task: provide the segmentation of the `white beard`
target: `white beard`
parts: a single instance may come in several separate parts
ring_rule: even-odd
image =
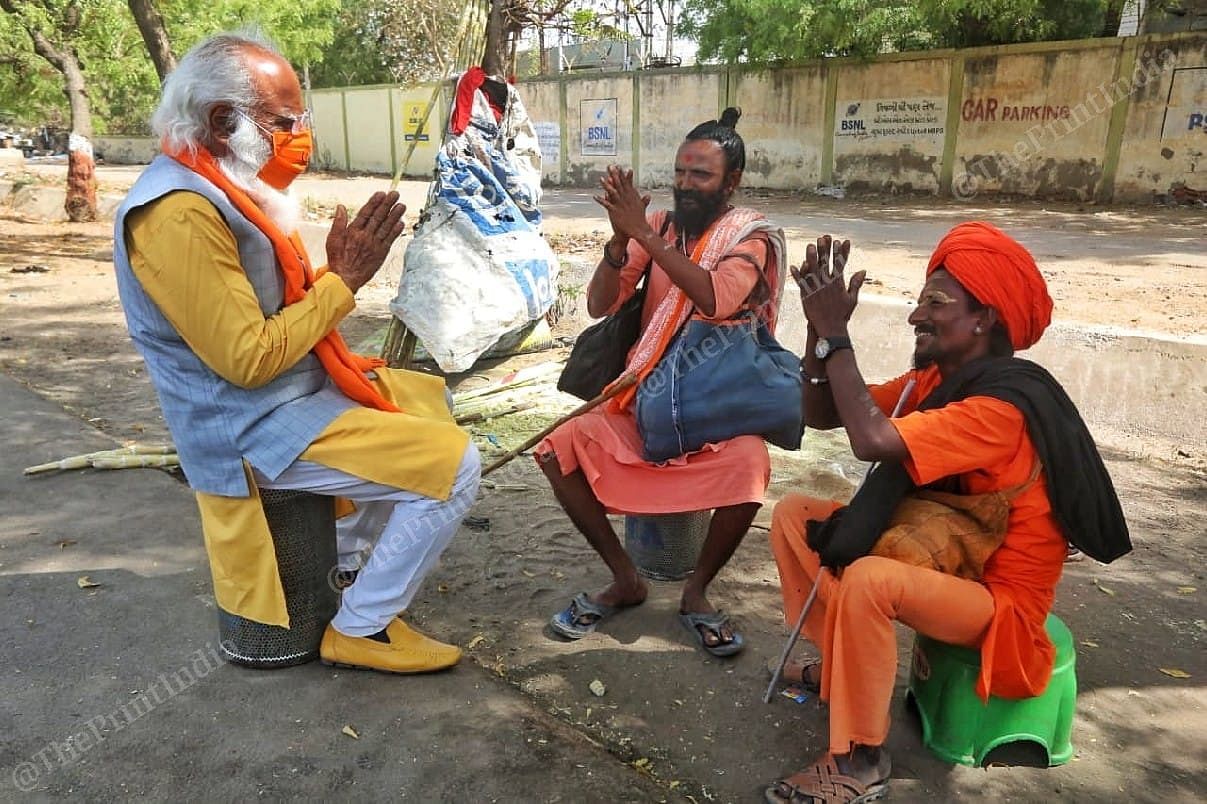
[[[280,230],[288,235],[296,230],[301,218],[301,205],[290,190],[280,191],[270,187],[257,175],[272,155],[271,146],[264,140],[255,124],[242,115],[237,115],[237,126],[227,142],[229,153],[217,160],[221,170],[239,189],[243,190]]]

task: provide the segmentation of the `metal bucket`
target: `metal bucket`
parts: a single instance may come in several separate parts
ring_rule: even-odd
[[[219,609],[219,628],[221,653],[231,663],[256,668],[277,668],[305,663],[318,658],[322,634],[337,610],[337,595],[328,577],[337,562],[333,498],[301,491],[263,489],[260,495],[273,541],[290,624],[289,628],[258,623]]]
[[[625,546],[640,575],[650,579],[672,581],[683,579],[693,571],[707,534],[711,518],[711,510],[659,515],[625,516]]]

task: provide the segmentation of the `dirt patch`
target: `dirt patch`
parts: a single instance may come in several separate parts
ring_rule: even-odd
[[[748,801],[760,785],[797,767],[824,746],[825,712],[812,702],[761,704],[765,665],[783,639],[776,571],[764,538],[770,504],[712,590],[713,600],[735,614],[752,647],[734,662],[706,659],[674,620],[678,585],[657,583],[647,604],[612,621],[601,633],[578,643],[559,642],[543,631],[549,616],[578,591],[603,585],[606,572],[561,511],[532,461],[523,457],[489,478],[472,513],[486,523],[460,535],[413,611],[441,635],[473,646],[469,657],[558,718],[656,779],[670,795],[687,794],[695,800]],[[1136,552],[1109,569],[1088,561],[1067,566],[1056,606],[1078,640],[1080,692],[1073,763],[1054,770],[950,768],[923,749],[896,696],[890,745],[895,761],[893,801],[918,801],[973,796],[1030,800],[1190,800],[1207,787],[1207,708],[1205,536],[1207,475],[1112,453],[1107,458],[1136,540]],[[110,224],[46,224],[0,214],[0,369],[119,439],[151,441],[168,438],[153,392],[127,335],[112,276]],[[1153,329],[1172,336],[1203,335],[1207,277],[1198,234],[1185,219],[1117,212],[1025,208],[985,208],[978,217],[1016,224],[1042,261],[1065,320]],[[937,204],[914,208],[893,201],[840,204],[778,197],[760,200],[786,222],[798,255],[807,233],[829,230],[859,238],[859,256],[883,295],[914,295],[926,254],[923,244],[969,212]],[[862,471],[838,434],[811,434],[802,453],[775,453],[769,503],[791,489],[843,497]],[[590,264],[607,227],[589,210],[589,194],[561,193],[546,220],[561,253],[574,264]],[[343,329],[354,344],[384,325],[397,274],[375,278]],[[520,424],[534,429],[548,418],[534,415],[510,424],[500,442],[510,445]],[[517,365],[550,359],[546,353],[476,370],[495,373]],[[557,334],[582,326],[582,318],[571,314]],[[601,698],[588,690],[594,679],[606,686]],[[1190,678],[1175,678],[1163,670],[1184,670]],[[33,264],[45,272],[20,272]]]

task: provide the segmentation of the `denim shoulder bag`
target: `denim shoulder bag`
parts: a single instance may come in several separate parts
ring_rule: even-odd
[[[652,462],[662,462],[741,435],[757,435],[782,449],[799,450],[803,433],[802,385],[798,357],[780,345],[754,312],[744,312],[731,319],[715,322],[694,317],[688,320],[658,364],[638,388],[636,403],[637,426],[643,442],[643,459]]]

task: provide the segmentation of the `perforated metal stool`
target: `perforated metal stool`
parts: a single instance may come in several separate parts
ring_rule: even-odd
[[[640,575],[651,579],[671,581],[683,579],[693,571],[708,531],[712,511],[705,510],[675,514],[625,516],[625,546]]]
[[[318,658],[322,634],[338,608],[337,594],[328,577],[337,561],[333,499],[301,491],[264,489],[259,492],[272,536],[290,624],[287,628],[255,622],[219,609],[218,615],[221,650],[225,658],[232,663],[255,668],[277,668],[305,663]]]

